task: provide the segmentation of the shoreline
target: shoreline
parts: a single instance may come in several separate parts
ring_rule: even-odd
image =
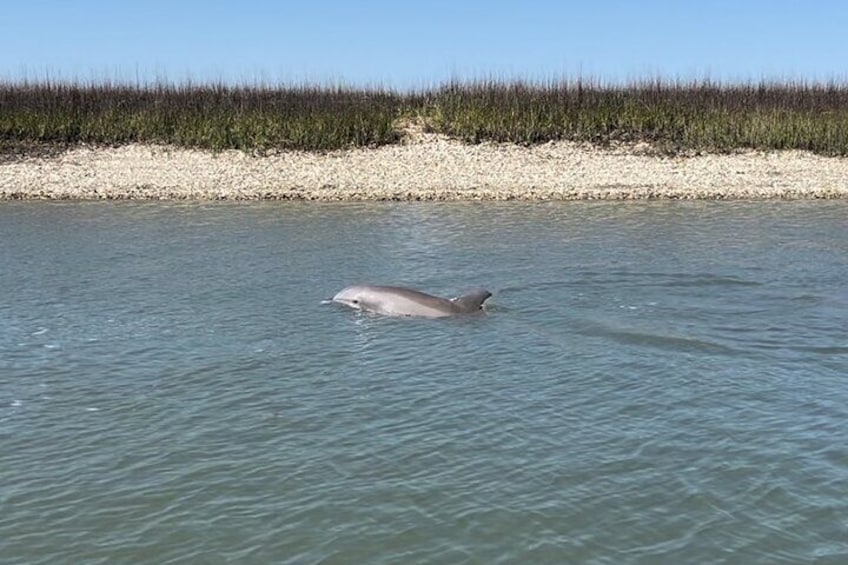
[[[739,151],[735,153],[669,156],[655,154],[647,144],[621,144],[606,149],[574,142],[552,142],[531,147],[491,142],[472,145],[442,135],[409,131],[402,144],[319,153],[286,151],[256,157],[234,149],[221,152],[139,144],[114,147],[77,146],[60,153],[33,156],[15,156],[0,162],[0,200],[101,200],[105,199],[188,200],[310,200],[333,201],[402,200],[620,200],[643,199],[848,199],[848,157],[826,157],[803,151]]]

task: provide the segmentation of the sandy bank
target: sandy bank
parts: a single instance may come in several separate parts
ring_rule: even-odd
[[[202,151],[137,145],[114,148],[78,148],[56,156],[13,159],[0,164],[0,199],[298,199],[321,200],[490,200],[619,199],[669,198],[693,199],[848,198],[848,158],[824,157],[797,151],[763,153],[750,151],[733,154],[674,157],[653,156],[638,145],[605,150],[564,141],[530,148],[498,144],[469,145],[434,134],[417,134],[401,145],[318,154],[301,152],[286,152],[257,158],[234,150],[216,154]]]

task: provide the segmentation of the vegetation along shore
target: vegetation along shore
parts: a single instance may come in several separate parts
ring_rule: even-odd
[[[339,87],[283,87],[171,84],[129,86],[105,83],[26,82],[0,83],[0,198],[396,199],[745,198],[848,198],[848,85],[839,83],[774,82],[729,84],[644,81],[622,86],[577,80],[546,83],[484,81],[449,84],[415,92]]]

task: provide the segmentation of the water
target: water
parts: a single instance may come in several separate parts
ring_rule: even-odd
[[[0,213],[0,563],[461,563],[846,563],[848,551],[848,202],[674,203],[296,204],[6,203]],[[483,284],[495,293],[484,317],[452,320],[400,320],[363,315],[322,301],[349,283],[402,283],[445,296]]]

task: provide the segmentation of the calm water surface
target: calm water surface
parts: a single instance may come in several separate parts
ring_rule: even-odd
[[[288,204],[6,203],[0,203],[0,558],[5,563],[543,563],[847,563],[848,556],[848,202],[685,203]],[[482,284],[495,293],[486,316],[448,321],[388,319],[358,313],[321,302],[349,283],[401,283],[448,296]]]

